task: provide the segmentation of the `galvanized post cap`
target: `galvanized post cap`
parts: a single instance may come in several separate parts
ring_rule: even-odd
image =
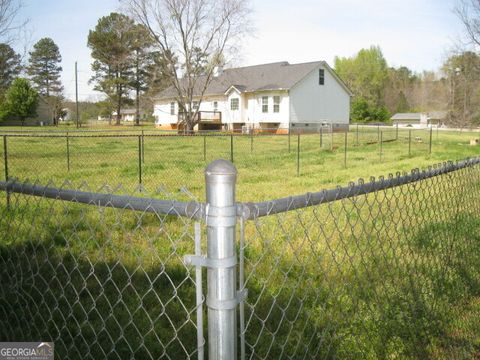
[[[237,174],[237,170],[233,163],[227,160],[221,159],[217,159],[209,164],[205,170],[205,174],[207,181],[214,178],[216,179],[220,178],[224,178],[226,181],[230,181],[234,182],[236,178]],[[217,179],[213,181],[218,181]]]

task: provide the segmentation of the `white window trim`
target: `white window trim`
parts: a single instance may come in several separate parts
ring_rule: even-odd
[[[230,101],[230,109],[231,111],[235,111],[239,110],[239,98],[231,98]],[[235,108],[234,109],[233,103],[235,100],[236,104]]]
[[[262,96],[261,100],[262,112],[263,113],[268,113],[269,111],[269,97],[267,96]],[[264,110],[264,106],[266,106],[266,111]],[[266,99],[266,103],[264,103],[265,97]]]
[[[274,113],[278,113],[280,112],[280,108],[281,98],[278,94],[278,96],[273,96],[273,111]],[[277,99],[278,99],[278,102],[274,101]]]

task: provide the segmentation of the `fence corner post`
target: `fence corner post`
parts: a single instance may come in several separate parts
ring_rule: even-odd
[[[208,165],[205,171],[206,191],[206,212],[205,216],[207,228],[207,257],[206,261],[210,263],[207,270],[207,298],[206,302],[208,311],[208,350],[210,360],[237,359],[237,307],[243,294],[237,292],[237,283],[236,279],[237,261],[235,242],[236,228],[236,208],[235,191],[237,171],[234,165],[230,161],[220,159],[214,161]]]

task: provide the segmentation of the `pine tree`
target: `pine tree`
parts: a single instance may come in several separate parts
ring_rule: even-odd
[[[27,72],[30,77],[34,87],[45,99],[50,105],[54,113],[54,124],[58,124],[58,118],[61,117],[64,98],[62,94],[63,88],[60,78],[62,68],[60,65],[62,58],[58,47],[51,38],[43,38],[34,45],[34,50],[30,53],[29,64],[27,68]]]
[[[20,55],[16,54],[14,50],[7,44],[0,43],[0,97],[8,88],[11,84],[14,79],[19,75],[21,70],[21,66]]]
[[[91,55],[94,60],[92,67],[94,74],[91,81],[95,83],[95,90],[103,92],[107,95],[112,107],[116,109],[116,124],[120,125],[122,107],[128,100],[128,92],[132,85],[134,61],[132,57],[135,45],[135,22],[130,18],[122,14],[112,13],[110,15],[100,18],[94,30],[90,31],[88,37],[88,45],[92,51]]]
[[[43,38],[34,45],[34,50],[30,53],[29,64],[27,68],[28,75],[29,75],[34,86],[40,94],[49,97],[52,95],[58,95],[64,90],[60,80],[60,75],[63,68],[59,65],[62,59],[62,58],[58,47],[52,39],[48,38]]]

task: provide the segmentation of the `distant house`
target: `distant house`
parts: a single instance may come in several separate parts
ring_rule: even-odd
[[[123,109],[120,111],[121,119],[122,122],[134,122],[136,118],[136,109],[128,108],[127,109]],[[146,118],[146,114],[144,112],[140,111],[140,118],[141,120]],[[115,111],[113,112],[112,113],[112,120],[116,120],[117,112]]]
[[[347,126],[349,122],[351,91],[325,61],[294,64],[282,62],[222,70],[220,67],[205,92],[200,107],[198,104],[200,99],[198,92],[194,99],[194,108],[199,106],[198,116],[195,120],[195,130],[214,130],[247,131],[257,129],[280,133],[284,133],[290,131],[317,131],[323,125],[332,123]],[[162,129],[181,129],[184,125],[183,115],[178,106],[175,89],[171,86],[159,94],[155,101],[154,114],[156,125]]]
[[[60,116],[59,121],[62,122],[67,122],[72,121],[76,119],[75,112],[71,109],[67,107],[62,109],[62,116]]]
[[[425,127],[433,125],[443,125],[447,116],[447,111],[431,111],[433,112],[413,113],[397,113],[391,117],[393,124],[398,124],[399,126],[420,127]]]
[[[54,111],[50,104],[46,101],[44,97],[40,96],[39,95],[39,99],[36,111],[37,115],[34,117],[28,118],[23,121],[19,118],[12,117],[8,118],[1,122],[1,125],[10,126],[19,126],[23,124],[25,126],[37,126],[54,125]]]

